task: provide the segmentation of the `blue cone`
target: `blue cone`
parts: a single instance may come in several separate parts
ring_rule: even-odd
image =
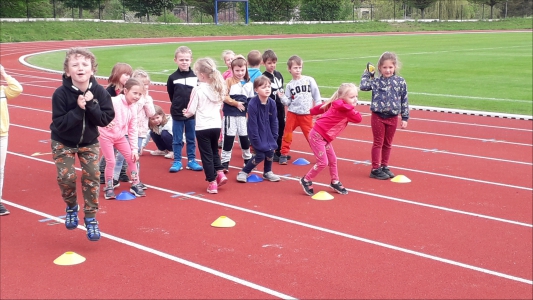
[[[264,179],[259,176],[255,174],[250,175],[247,179],[247,182],[255,183],[260,182],[264,181],[262,180]]]
[[[303,158],[299,158],[297,159],[292,163],[295,165],[306,165],[310,164],[310,162]]]
[[[133,200],[137,197],[131,193],[127,191],[123,191],[116,196],[116,200],[125,201]]]

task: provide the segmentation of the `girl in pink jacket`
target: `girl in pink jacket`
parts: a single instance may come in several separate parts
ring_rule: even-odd
[[[312,180],[317,176],[320,171],[329,166],[331,181],[330,187],[340,194],[347,194],[348,192],[339,180],[337,165],[337,158],[333,148],[332,141],[345,129],[349,122],[360,123],[362,118],[359,112],[355,110],[358,97],[358,88],[353,84],[344,82],[328,101],[323,104],[317,105],[310,110],[310,115],[321,115],[316,121],[309,134],[309,144],[316,158],[316,163],[306,175],[301,178],[300,182],[306,194],[312,196],[314,193],[312,185]]]
[[[129,78],[124,87],[124,93],[116,97],[112,97],[113,106],[115,111],[115,118],[108,126],[99,128],[100,135],[99,139],[101,151],[106,161],[105,176],[106,186],[104,190],[104,195],[105,199],[114,199],[113,170],[115,166],[115,158],[113,146],[123,155],[126,160],[131,177],[132,183],[130,190],[135,196],[145,196],[145,193],[139,184],[138,171],[136,162],[139,158],[138,149],[138,133],[137,106],[135,105],[144,94],[144,84],[137,79]]]

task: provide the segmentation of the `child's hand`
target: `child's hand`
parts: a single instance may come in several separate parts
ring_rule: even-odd
[[[83,95],[79,95],[77,101],[77,103],[81,109],[85,110],[86,108],[85,109],[86,104],[86,100],[84,96]]]
[[[242,102],[238,102],[237,106],[236,106],[241,112],[245,110],[245,108]]]
[[[91,91],[88,90],[84,95],[84,97],[86,101],[90,101],[93,100],[94,96]]]
[[[408,122],[406,121],[401,121],[401,128],[403,129],[407,128],[407,126]]]
[[[370,73],[371,77],[374,77],[375,73],[375,67],[369,62],[368,64],[367,62],[366,71],[368,71]]]
[[[183,109],[182,112],[184,116],[188,118],[192,116],[193,114],[187,112],[187,109]]]
[[[106,127],[106,128],[111,129],[114,127],[114,121],[110,122]]]
[[[132,153],[132,158],[133,162],[137,162],[139,159],[139,154],[137,153]]]

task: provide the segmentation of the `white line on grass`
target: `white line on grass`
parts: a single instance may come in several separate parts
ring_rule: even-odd
[[[373,245],[397,251],[440,262],[507,279],[528,284],[533,285],[533,281],[528,279],[523,278],[506,274],[444,258],[404,248],[341,232],[310,224],[286,218],[249,209],[229,204],[223,203],[192,195],[150,185],[148,187],[174,195],[178,194],[192,199],[241,211],[276,220],[327,233]],[[218,273],[223,274],[217,271],[167,254],[132,242],[126,244],[144,250],[169,259],[174,258],[173,260],[201,270],[200,267],[215,271],[217,274],[209,272],[220,277]],[[65,221],[54,216],[44,213],[5,200],[6,203],[25,210],[39,215],[43,217],[52,219],[60,223],[64,223]],[[23,157],[32,159],[50,164],[54,162],[26,156],[8,151],[8,153]],[[103,236],[122,243],[127,242],[126,240],[102,233]],[[81,225],[77,228],[84,229]],[[228,275],[239,280],[241,279]],[[227,278],[228,280],[237,281]],[[79,171],[81,169],[75,168]],[[291,296],[283,295],[287,297]],[[250,285],[245,285],[251,287]]]
[[[167,259],[190,267],[239,284],[250,288],[282,299],[296,299],[296,298],[251,282],[216,270],[193,262],[143,245],[106,233],[101,232],[101,236],[122,244],[124,244],[132,247]],[[3,199],[2,202],[25,211],[53,220],[59,223],[64,223],[64,220],[37,210]],[[78,225],[77,229],[86,230],[85,226]]]

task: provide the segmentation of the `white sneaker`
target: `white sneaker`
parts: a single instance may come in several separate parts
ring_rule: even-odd
[[[248,174],[243,171],[240,171],[237,176],[237,181],[240,182],[246,183],[247,181]]]
[[[155,151],[151,151],[150,154],[155,156],[159,156],[166,155],[167,153],[167,151],[159,150],[153,150]]]
[[[263,174],[263,178],[268,180],[272,182],[276,182],[280,181],[280,177],[272,172],[273,171],[269,171],[269,172]]]
[[[173,152],[169,152],[163,156],[166,158],[169,159],[174,159],[174,154]]]

